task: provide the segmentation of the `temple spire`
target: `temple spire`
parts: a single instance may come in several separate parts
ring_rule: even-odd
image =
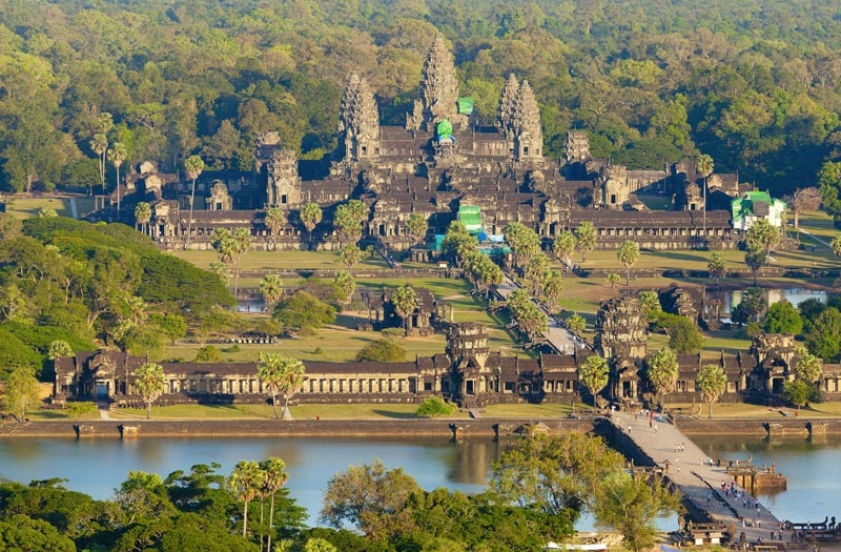
[[[458,82],[453,57],[442,36],[438,34],[425,60],[422,72],[420,100],[415,102],[414,113],[407,118],[407,127],[412,128],[421,128],[428,131],[432,131],[437,123],[445,119],[449,120],[455,126],[462,127],[466,125],[466,117],[458,113]]]
[[[524,80],[520,86],[514,105],[514,110],[512,120],[512,127],[514,132],[515,154],[517,160],[521,161],[529,159],[536,160],[542,158],[542,151],[543,139],[538,105],[532,89],[528,81]]]
[[[340,143],[344,143],[344,159],[348,161],[354,161],[379,155],[379,121],[376,103],[366,80],[353,73],[347,80],[344,94],[341,102],[339,123]]]
[[[515,101],[519,91],[519,84],[514,74],[510,73],[501,93],[497,113],[497,124],[507,135],[511,128],[514,112]]]

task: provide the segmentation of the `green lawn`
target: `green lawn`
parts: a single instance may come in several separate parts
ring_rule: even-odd
[[[36,198],[18,197],[11,197],[7,202],[7,212],[18,218],[22,219],[36,217],[41,209],[54,209],[59,216],[68,217],[72,216],[71,202],[70,197],[40,197]],[[95,202],[93,198],[81,194],[72,198],[76,201],[77,215],[81,217],[93,211]]]
[[[333,270],[340,269],[345,270],[346,266],[342,264],[338,252],[316,251],[279,250],[277,251],[250,251],[242,256],[240,269],[244,271],[277,270],[285,269],[292,270],[309,270],[322,269]],[[210,264],[219,260],[216,252],[212,250],[176,250],[171,253],[201,268],[209,268]],[[391,269],[379,255],[371,258],[366,255],[363,261],[353,267],[355,272],[375,270],[391,271]]]

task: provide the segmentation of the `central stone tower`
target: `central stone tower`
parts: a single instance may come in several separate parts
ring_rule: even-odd
[[[459,97],[457,76],[452,55],[447,47],[443,37],[439,35],[435,40],[425,60],[422,72],[421,85],[421,99],[415,101],[413,113],[407,117],[407,129],[419,129],[429,132],[434,132],[437,124],[446,119],[457,129],[464,129],[467,125],[467,117],[458,113],[458,101]]]

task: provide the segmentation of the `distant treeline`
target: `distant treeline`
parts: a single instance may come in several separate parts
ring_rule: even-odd
[[[437,32],[443,34],[453,47],[463,95],[475,97],[477,122],[492,122],[503,81],[510,71],[531,82],[539,99],[548,156],[560,156],[563,135],[572,127],[590,132],[593,154],[633,168],[662,168],[664,164],[703,153],[713,156],[716,171],[740,171],[740,177],[779,194],[815,183],[820,164],[839,157],[841,90],[841,6],[832,0],[713,0],[701,3],[689,0],[293,0],[220,2],[208,0],[0,0],[0,188],[7,190],[89,186],[101,180],[100,159],[125,157],[126,164],[150,158],[171,171],[190,155],[199,153],[212,169],[251,169],[254,141],[261,132],[279,130],[286,145],[312,160],[332,153],[343,81],[351,70],[366,76],[376,93],[383,121],[401,125],[417,92],[423,58]],[[113,186],[115,170],[105,170]]]

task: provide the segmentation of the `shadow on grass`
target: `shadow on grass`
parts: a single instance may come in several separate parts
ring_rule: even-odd
[[[38,417],[42,419],[48,420],[65,419],[70,419],[70,416],[66,413],[62,412],[48,411],[39,412]],[[76,419],[81,419],[80,417]]]
[[[394,419],[419,419],[414,413],[410,413],[393,411],[375,409],[373,412],[378,415],[381,416]]]

